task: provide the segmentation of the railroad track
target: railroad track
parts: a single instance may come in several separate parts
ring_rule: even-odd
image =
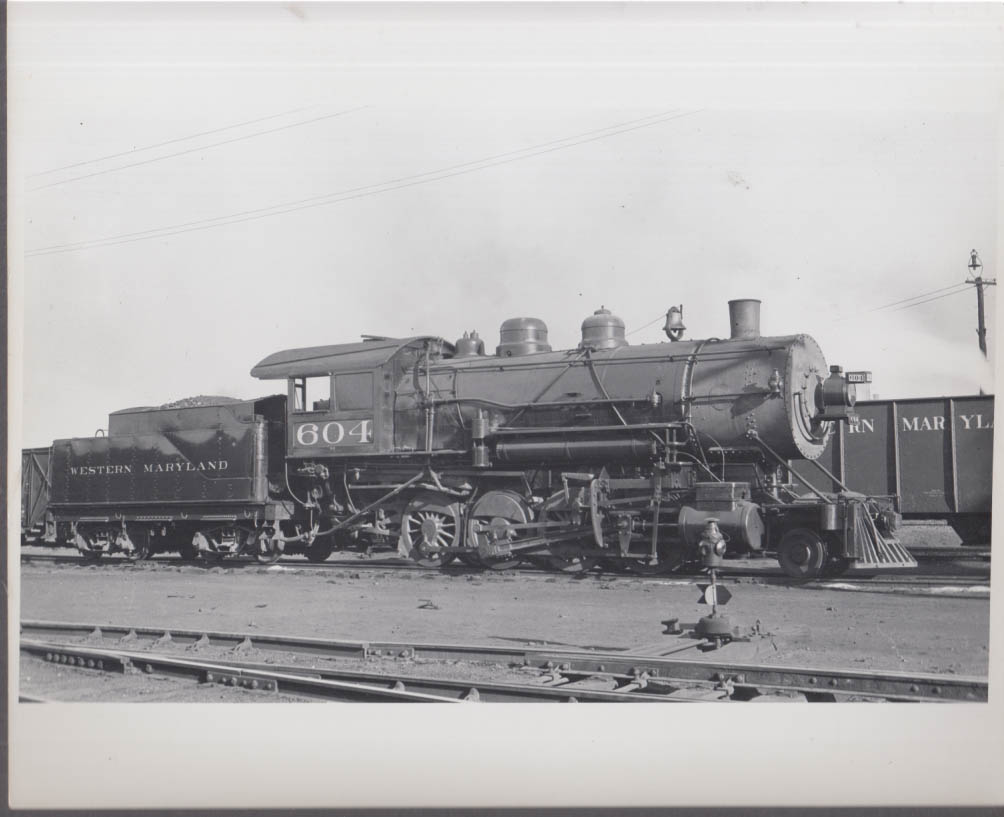
[[[564,649],[547,646],[511,646],[345,641],[275,635],[56,622],[21,621],[21,650],[50,662],[93,671],[133,672],[194,678],[201,682],[329,700],[466,701],[666,702],[743,701],[780,698],[813,701],[862,700],[987,702],[988,679],[961,676],[740,664],[713,660],[688,660],[675,655],[698,645],[679,642],[632,649]],[[469,680],[458,676],[460,666],[496,666],[500,674],[525,674],[526,681]],[[276,653],[289,659],[325,660],[325,667],[235,660],[254,651]],[[374,662],[378,671],[340,668],[338,662]],[[453,672],[454,676],[416,675],[416,669],[435,667]],[[231,657],[203,658],[192,654],[211,650]]]
[[[695,584],[707,581],[707,575],[690,573],[649,576],[629,573],[596,570],[580,574],[562,573],[528,565],[496,571],[454,564],[444,568],[426,567],[395,558],[329,560],[318,563],[295,557],[284,558],[271,565],[261,563],[252,558],[232,557],[220,562],[187,561],[178,557],[160,556],[140,562],[132,562],[120,556],[111,556],[99,561],[96,566],[123,567],[141,570],[162,566],[264,570],[276,567],[289,570],[369,572],[373,571],[414,573],[445,576],[456,575],[515,575],[572,581],[636,581],[660,583]],[[838,578],[794,581],[775,566],[754,567],[726,565],[718,571],[723,584],[741,583],[745,580],[768,585],[796,586],[813,589],[861,589],[866,587],[891,591],[927,590],[943,588],[964,593],[986,588],[989,593],[989,565],[984,569],[919,575],[915,573],[864,575],[847,574]],[[43,562],[91,567],[96,565],[76,555],[22,554],[21,563]]]

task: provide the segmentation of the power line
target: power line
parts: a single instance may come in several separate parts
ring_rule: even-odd
[[[294,201],[217,217],[86,241],[44,247],[26,252],[26,256],[45,255],[111,246],[156,238],[164,238],[187,232],[198,231],[290,213],[309,208],[334,204],[449,178],[510,163],[663,123],[702,112],[698,110],[672,115],[658,114],[592,131],[489,157],[397,179]]]
[[[198,220],[80,242],[72,242],[30,250],[26,255],[43,254],[62,249],[84,249],[91,245],[111,246],[103,242],[125,243],[117,240],[136,237],[157,237],[164,231],[183,231],[182,228],[196,227],[216,221],[222,222],[219,226],[232,222],[227,219],[247,220],[240,217],[262,214],[263,217],[280,208],[295,207],[313,202],[324,204],[333,197],[347,195],[434,175],[499,159],[598,133],[664,116],[672,112],[665,112],[610,126],[516,150],[450,166],[433,171],[401,177],[374,184],[362,186],[264,207],[252,209],[213,218]]]
[[[349,109],[303,121],[288,124],[270,129],[184,150],[178,152],[131,163],[41,185],[28,189],[28,193],[48,188],[148,164],[245,140],[345,115],[360,110],[369,106],[360,106],[355,108]]]
[[[915,296],[886,304],[869,310],[869,312],[877,311],[922,298],[954,288],[961,285],[958,283],[951,285]]]
[[[953,292],[949,292],[933,297],[893,309],[891,312],[900,311],[924,304],[964,292],[968,290],[968,285],[963,284],[961,289],[958,289]]]
[[[26,178],[32,178],[95,163],[102,161],[173,144],[184,141],[230,130],[308,110],[310,108],[299,108],[272,115],[251,120],[165,141],[144,147],[136,148],[100,157],[29,174]]]
[[[655,318],[649,322],[628,332],[627,332],[625,336],[630,336],[651,326],[661,320],[665,319],[667,313],[661,313]]]

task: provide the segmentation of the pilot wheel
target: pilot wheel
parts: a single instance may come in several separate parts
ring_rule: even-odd
[[[826,544],[816,532],[806,528],[794,528],[783,535],[777,547],[777,558],[784,573],[791,578],[807,580],[816,578],[820,576],[827,562],[828,554]]]

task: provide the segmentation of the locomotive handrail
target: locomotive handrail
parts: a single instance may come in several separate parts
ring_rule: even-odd
[[[456,397],[433,400],[436,405],[441,405],[453,403],[458,404],[480,404],[493,407],[524,410],[534,407],[582,406],[588,404],[647,403],[652,399],[647,396],[644,397],[618,398],[589,398],[578,400],[567,400],[540,402],[507,403],[474,397]],[[514,421],[519,415],[518,414],[513,417]]]
[[[578,434],[584,431],[597,432],[614,432],[664,430],[684,428],[684,424],[679,422],[668,422],[664,423],[645,423],[609,426],[560,426],[527,428],[507,426],[498,428],[493,431],[489,432],[489,436],[526,435],[564,433],[573,433]],[[666,443],[660,440],[662,444]]]
[[[752,396],[776,396],[778,393],[770,389],[763,389],[754,391],[734,392],[729,393],[723,392],[717,392],[713,394],[701,395],[693,395],[683,398],[683,400],[692,403],[700,401],[714,402],[718,402],[725,398],[736,398]]]
[[[764,344],[752,349],[740,349],[728,348],[703,351],[703,357],[715,359],[727,359],[731,357],[742,357],[753,351],[761,352],[784,351],[787,347],[781,344]],[[463,371],[475,372],[488,371],[497,371],[500,363],[505,363],[509,358],[500,358],[494,355],[483,355],[464,367]],[[541,362],[534,368],[541,369],[555,367],[563,367],[563,371],[579,363],[586,365],[584,361],[579,361],[576,357],[586,350],[574,350],[576,359],[569,361],[562,359],[553,359]],[[651,360],[650,356],[626,352],[619,353],[615,360],[602,360],[604,365],[624,364]],[[669,354],[658,359],[667,362],[684,362],[693,356],[692,352]],[[682,343],[693,343],[705,346],[710,343],[721,343],[723,339],[715,338],[698,340],[687,340]],[[445,358],[434,363],[432,367],[436,369],[454,360],[452,358]],[[666,342],[658,344],[641,344],[636,347],[620,347],[630,349],[659,345],[670,347]],[[544,354],[559,355],[558,351]]]
[[[835,484],[840,487],[843,491],[848,492],[852,491],[846,485],[820,463],[816,460],[809,460],[812,464],[825,474]]]
[[[835,504],[834,500],[828,497],[820,491],[803,477],[796,472],[789,468],[786,462],[765,442],[761,439],[755,430],[750,430],[746,435],[756,443],[780,465],[792,474],[820,499],[827,504]]]

